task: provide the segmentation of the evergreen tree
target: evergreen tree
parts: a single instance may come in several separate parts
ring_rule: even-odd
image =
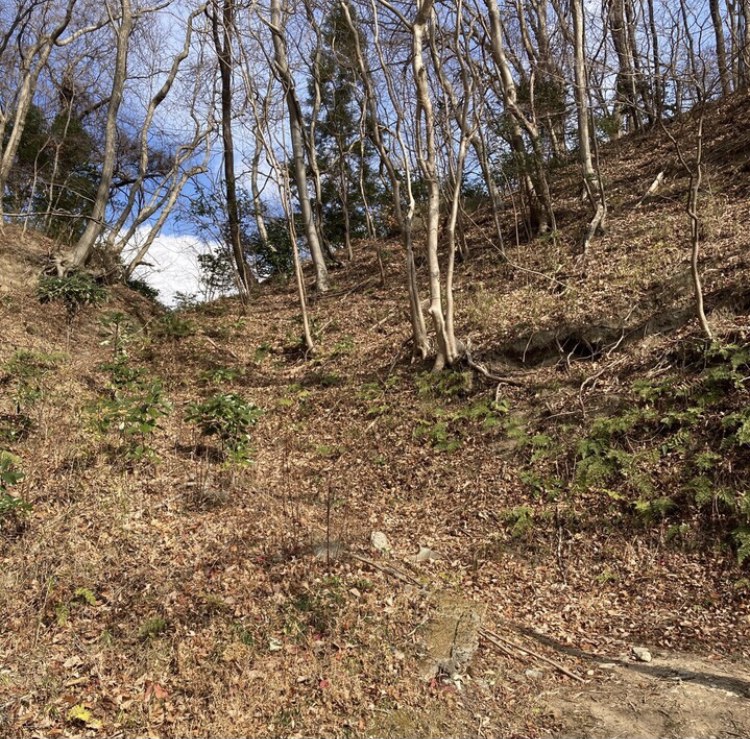
[[[366,227],[365,205],[360,181],[364,182],[367,201],[371,203],[377,198],[375,178],[370,166],[372,146],[368,139],[361,140],[361,106],[355,95],[359,81],[356,59],[355,37],[339,4],[333,4],[321,27],[323,47],[320,54],[319,79],[321,102],[315,129],[315,146],[322,180],[323,228],[328,240],[336,246],[349,246],[350,237],[364,236]],[[314,87],[312,81],[309,86],[310,99],[314,98]],[[360,47],[365,48],[366,40],[360,35]]]
[[[86,226],[86,216],[90,213],[93,197],[96,191],[98,172],[95,163],[95,144],[72,109],[64,109],[57,113],[50,124],[40,106],[32,105],[29,110],[12,172],[4,198],[5,207],[12,212],[27,212],[33,227],[56,239],[69,240],[77,238]]]

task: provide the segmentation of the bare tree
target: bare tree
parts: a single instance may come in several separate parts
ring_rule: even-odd
[[[391,188],[393,211],[400,233],[406,256],[406,273],[409,302],[409,312],[414,352],[425,359],[429,352],[425,322],[420,300],[413,245],[413,222],[415,203],[412,190],[411,169],[409,159],[400,129],[404,118],[399,98],[396,93],[381,44],[378,15],[375,0],[371,0],[373,28],[372,45],[377,55],[390,103],[396,115],[395,130],[388,135],[401,152],[400,163],[403,173],[403,179],[392,157],[392,152],[385,138],[387,129],[381,119],[379,112],[378,98],[371,71],[365,59],[347,0],[340,0],[342,9],[353,33],[355,43],[356,59],[364,92],[364,99],[369,111],[369,133]],[[407,202],[406,209],[401,201],[405,194]],[[402,184],[406,185],[406,194],[402,189]]]
[[[732,89],[730,69],[727,56],[723,16],[720,4],[720,0],[709,0],[709,7],[714,31],[716,47],[716,55],[722,94],[726,96],[730,94]]]
[[[0,42],[0,49],[4,53],[12,40],[19,51],[17,88],[13,91],[9,104],[0,102],[0,192],[4,192],[8,177],[14,162],[40,76],[47,65],[54,49],[72,44],[84,35],[100,29],[108,22],[106,18],[74,29],[64,35],[71,25],[78,0],[67,0],[63,6],[47,0],[37,0],[37,2],[21,3],[8,28],[4,33]],[[30,33],[34,39],[28,44],[25,39]],[[2,203],[0,198],[0,216],[2,216]]]
[[[86,228],[68,257],[69,264],[76,268],[83,267],[87,262],[96,243],[104,228],[104,217],[115,167],[117,151],[117,119],[124,92],[127,75],[128,52],[135,21],[135,16],[130,0],[119,0],[120,17],[110,17],[110,24],[116,36],[116,53],[107,113],[103,157],[99,185]]]
[[[440,186],[437,169],[437,157],[435,139],[435,121],[424,58],[425,31],[433,9],[433,0],[422,0],[417,3],[417,13],[411,26],[412,38],[412,64],[418,104],[416,125],[423,127],[417,139],[426,141],[424,148],[418,148],[419,166],[427,187],[428,197],[426,232],[429,271],[430,303],[429,310],[435,331],[437,348],[434,366],[436,372],[447,366],[453,366],[460,356],[452,325],[452,297],[449,303],[451,310],[447,319],[443,306],[443,289],[438,252],[438,242],[440,219]]]
[[[294,79],[288,62],[284,20],[281,7],[281,0],[271,0],[270,6],[271,12],[269,27],[272,34],[275,57],[274,71],[282,85],[288,109],[295,183],[306,237],[315,268],[316,278],[316,289],[321,293],[329,290],[329,277],[312,212],[308,190],[305,157],[305,145],[303,133],[303,115],[297,95]]]
[[[220,9],[218,0],[212,0],[208,11],[214,46],[219,65],[221,103],[220,107],[221,131],[223,146],[223,166],[228,230],[230,242],[240,285],[241,294],[247,293],[252,279],[250,270],[245,259],[240,230],[240,217],[236,183],[234,138],[232,121],[235,113],[233,103],[233,80],[234,66],[233,39],[235,31],[234,24],[234,0],[222,0]]]
[[[556,230],[555,214],[545,166],[543,149],[539,128],[533,119],[525,114],[518,102],[518,93],[504,41],[504,28],[498,6],[497,0],[484,0],[490,18],[488,32],[492,54],[497,70],[501,86],[503,101],[511,120],[511,144],[516,155],[523,166],[527,158],[522,131],[528,136],[532,152],[531,158],[533,174],[528,192],[533,227],[541,233]]]

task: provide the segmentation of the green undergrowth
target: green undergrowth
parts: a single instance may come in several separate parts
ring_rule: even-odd
[[[685,348],[669,363],[678,368],[652,377],[644,376],[632,380],[614,408],[588,409],[586,422],[552,425],[543,419],[537,432],[527,431],[522,453],[525,462],[518,474],[534,501],[564,505],[570,511],[576,511],[570,526],[612,525],[657,528],[666,541],[692,547],[710,539],[734,546],[740,564],[750,557],[750,346],[741,344],[711,345],[696,343]]]

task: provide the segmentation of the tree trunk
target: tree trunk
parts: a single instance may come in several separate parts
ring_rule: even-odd
[[[740,75],[741,85],[744,90],[750,87],[750,0],[741,0],[742,20],[742,48],[740,64]]]
[[[104,229],[104,218],[117,157],[117,120],[126,82],[129,45],[134,25],[134,17],[130,0],[120,0],[121,15],[119,27],[117,31],[117,46],[110,99],[107,115],[105,134],[104,153],[100,181],[87,226],[70,255],[69,260],[73,267],[79,268],[84,266],[88,260],[99,237]]]
[[[7,118],[0,115],[0,223],[2,225],[3,199],[6,183],[15,159],[40,75],[44,69],[55,45],[70,24],[76,0],[68,0],[65,12],[60,21],[49,34],[42,35],[26,53],[21,52],[20,66],[24,72],[21,85],[15,101],[15,112],[11,129],[6,138]],[[10,31],[5,38],[10,40]]]
[[[234,65],[232,42],[232,36],[234,25],[234,0],[222,0],[222,20],[219,28],[217,0],[214,0],[212,19],[214,41],[219,63],[221,90],[221,127],[223,150],[223,167],[229,236],[241,292],[248,293],[251,281],[251,274],[245,258],[241,237],[240,216],[236,182],[234,141],[232,125],[233,109],[233,92],[232,88]]]
[[[717,61],[721,85],[722,95],[726,97],[731,93],[731,78],[727,59],[723,20],[720,5],[720,0],[709,0],[709,5],[715,36]]]
[[[523,171],[526,154],[521,129],[525,131],[531,144],[533,175],[526,187],[530,202],[532,225],[540,233],[556,230],[555,217],[544,160],[542,143],[537,125],[525,115],[517,103],[517,91],[504,48],[502,23],[497,0],[485,0],[490,22],[490,38],[492,54],[500,77],[504,103],[510,115],[511,123],[511,145]]]
[[[304,229],[316,273],[316,289],[321,293],[329,290],[329,277],[313,216],[307,186],[306,166],[304,157],[305,145],[302,130],[303,118],[300,106],[296,96],[294,81],[288,64],[281,7],[281,0],[271,0],[271,26],[275,56],[276,70],[283,87],[289,115],[291,141],[293,157],[294,177],[297,188]]]
[[[574,56],[575,96],[578,131],[579,157],[584,180],[593,186],[595,174],[592,161],[589,130],[588,91],[588,83],[585,59],[585,32],[583,0],[571,0],[571,10],[573,18],[574,34]]]
[[[340,0],[341,6],[353,35],[359,72],[364,90],[365,103],[369,109],[370,137],[379,155],[381,164],[387,173],[392,190],[393,213],[399,228],[406,255],[407,277],[407,287],[409,299],[409,311],[414,351],[424,359],[428,354],[428,345],[425,322],[421,307],[412,240],[412,223],[414,208],[414,200],[412,194],[408,158],[404,158],[405,178],[409,200],[408,210],[405,214],[401,201],[401,178],[396,170],[384,141],[379,124],[377,96],[360,45],[359,36],[352,19],[347,0]],[[373,42],[382,60],[382,54],[378,44],[378,34],[376,29]]]
[[[625,0],[611,0],[609,7],[609,25],[618,61],[618,69],[616,79],[616,99],[615,104],[616,116],[620,116],[624,110],[630,121],[630,130],[640,130],[640,119],[636,103],[637,96],[635,71],[631,54],[631,45],[628,39],[628,28],[626,23]],[[615,138],[620,135],[618,130]]]
[[[432,12],[433,0],[418,0],[418,11],[412,26],[412,64],[416,88],[418,106],[417,121],[418,127],[420,110],[423,117],[425,150],[418,150],[420,166],[428,191],[427,232],[427,250],[429,269],[430,301],[429,312],[432,318],[436,336],[437,351],[433,370],[438,371],[455,363],[458,357],[455,338],[452,334],[450,323],[446,321],[442,304],[442,289],[438,251],[438,243],[440,208],[440,191],[437,167],[434,115],[423,55],[425,28]]]

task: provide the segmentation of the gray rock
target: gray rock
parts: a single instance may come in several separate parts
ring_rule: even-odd
[[[386,535],[381,531],[373,531],[370,537],[370,541],[373,548],[382,553],[389,553],[392,549],[389,541]]]
[[[345,553],[345,548],[341,541],[333,540],[329,542],[322,542],[314,544],[312,549],[315,559],[319,561],[333,561],[341,558]]]
[[[428,547],[420,546],[419,552],[410,558],[412,562],[418,563],[428,561],[433,561],[441,559],[441,555]]]
[[[527,669],[525,672],[525,676],[532,679],[541,679],[544,675],[543,670],[537,669]]]
[[[652,656],[649,650],[645,648],[641,647],[633,647],[632,652],[635,658],[639,661],[648,663],[652,661]]]

